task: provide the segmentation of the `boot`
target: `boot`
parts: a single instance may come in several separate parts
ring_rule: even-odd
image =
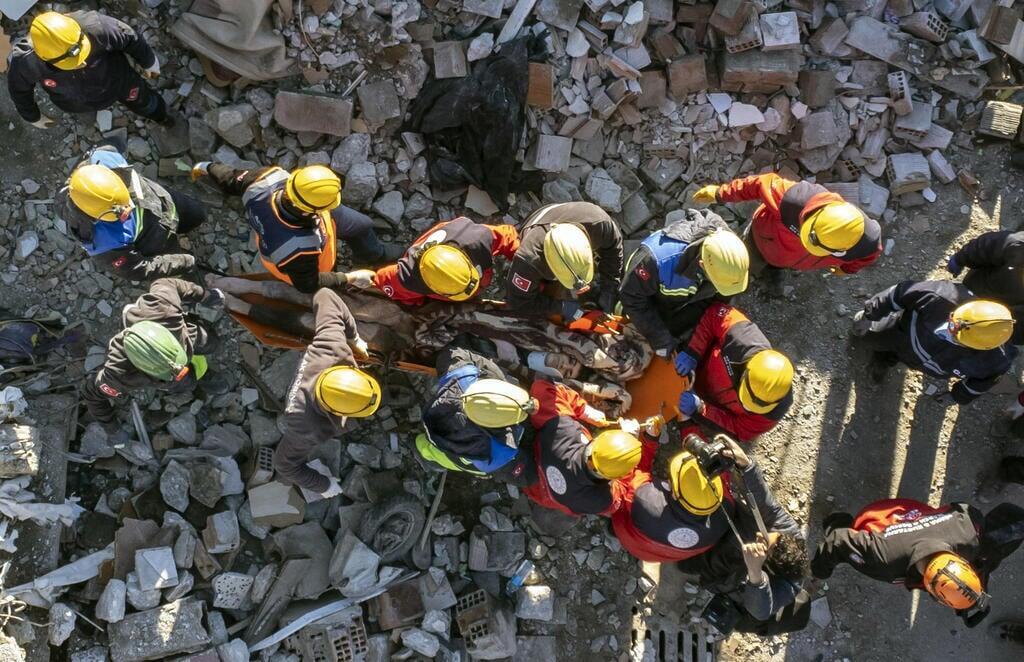
[[[1009,643],[1016,644],[1024,646],[1024,621],[1007,619],[994,623],[989,626],[989,634],[994,637],[1004,642]]]

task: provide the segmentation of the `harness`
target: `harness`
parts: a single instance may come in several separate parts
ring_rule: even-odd
[[[689,297],[694,295],[701,286],[703,279],[694,280],[676,270],[680,258],[684,252],[691,244],[668,236],[662,231],[658,231],[641,242],[651,253],[657,265],[659,281],[659,294],[668,297]]]

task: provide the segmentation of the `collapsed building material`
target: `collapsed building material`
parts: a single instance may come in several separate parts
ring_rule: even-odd
[[[191,599],[175,601],[157,608],[128,615],[121,621],[110,625],[109,630],[112,658],[124,662],[139,662],[166,659],[174,655],[199,650],[210,643],[210,635],[204,628],[202,622],[203,609],[201,602]]]
[[[886,172],[890,183],[890,190],[895,196],[922,190],[930,185],[931,177],[929,164],[926,158],[920,153],[907,153],[903,154],[894,154],[889,156]]]
[[[0,425],[0,479],[6,479],[23,475],[36,476],[39,470],[39,456],[37,450],[39,439],[38,431],[34,427],[22,425]]]
[[[460,597],[456,606],[456,621],[470,655],[477,659],[499,659],[512,656],[516,651],[516,637],[515,617],[509,608],[500,606],[485,590],[477,590]]]
[[[344,99],[322,95],[278,91],[274,101],[274,120],[282,127],[292,131],[317,133],[343,137],[349,135],[351,131],[352,103]]]
[[[1017,136],[1021,123],[1022,114],[1024,106],[1000,101],[986,101],[983,108],[980,122],[977,131],[982,134],[1010,140]]]

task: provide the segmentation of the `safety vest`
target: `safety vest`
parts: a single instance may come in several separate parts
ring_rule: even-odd
[[[657,231],[641,242],[651,253],[657,264],[659,283],[659,293],[664,296],[671,297],[689,297],[694,295],[701,285],[701,281],[692,279],[675,270],[680,257],[690,244],[668,236],[662,231]]]
[[[335,223],[328,212],[317,213],[318,225],[315,229],[299,227],[289,223],[282,218],[275,199],[277,192],[284,188],[289,175],[284,169],[274,168],[247,189],[242,197],[246,210],[248,222],[254,233],[254,238],[262,261],[267,270],[277,278],[290,284],[292,280],[280,270],[292,260],[303,255],[318,255],[318,271],[322,273],[333,271],[337,256]]]
[[[496,472],[514,459],[518,453],[518,448],[508,446],[492,434],[488,433],[490,440],[490,461],[474,460],[457,456],[438,447],[431,437],[429,428],[425,428],[425,434],[417,435],[416,448],[423,458],[447,469],[480,475],[486,475]],[[455,369],[440,377],[436,390],[438,392],[455,380],[463,392],[472,384],[479,379],[479,369],[472,365],[466,365]],[[523,438],[523,425],[516,425],[513,429],[516,444]]]

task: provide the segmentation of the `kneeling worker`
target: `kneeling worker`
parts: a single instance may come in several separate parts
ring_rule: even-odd
[[[425,432],[416,438],[416,447],[423,459],[443,469],[494,478],[520,486],[529,485],[535,481],[531,455],[534,430],[524,422],[537,408],[537,402],[523,389],[506,381],[506,375],[496,363],[473,351],[460,348],[448,348],[439,353],[437,364],[438,382],[432,399],[423,411],[422,418]]]
[[[380,407],[382,395],[379,383],[373,376],[359,369],[355,360],[368,358],[368,348],[359,335],[355,320],[345,303],[335,292],[325,288],[318,291],[313,297],[314,337],[304,352],[297,374],[289,388],[285,409],[284,435],[275,452],[274,464],[278,473],[287,480],[309,491],[328,497],[341,493],[337,478],[321,474],[306,464],[312,450],[322,443],[344,431],[347,418],[368,418]]]
[[[748,442],[775,427],[788,411],[792,403],[793,366],[787,357],[774,349],[759,328],[739,310],[723,303],[714,303],[706,310],[687,344],[681,348],[675,359],[676,371],[682,375],[693,373],[692,388],[681,393],[678,406],[681,413],[705,432],[724,432],[743,442]]]
[[[199,286],[181,279],[161,278],[152,283],[147,294],[142,295],[135,303],[125,307],[123,314],[124,329],[109,341],[104,362],[97,371],[87,376],[82,391],[82,397],[89,412],[96,421],[107,424],[114,423],[117,417],[114,403],[126,401],[134,390],[148,388],[174,393],[192,391],[208,369],[204,353],[215,349],[218,340],[211,330],[207,329],[199,318],[185,310],[185,304],[200,304],[212,307],[224,305],[224,294],[216,289],[205,290]]]

